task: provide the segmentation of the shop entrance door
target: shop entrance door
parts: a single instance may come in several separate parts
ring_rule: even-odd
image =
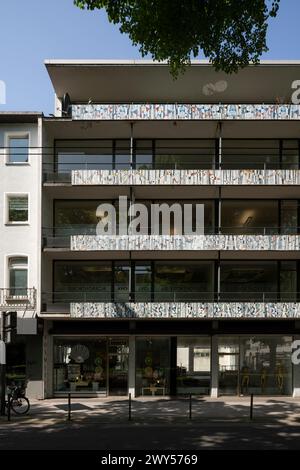
[[[128,369],[129,347],[127,338],[109,338],[108,341],[108,395],[127,395],[128,391]]]
[[[239,353],[219,353],[219,395],[239,395]]]

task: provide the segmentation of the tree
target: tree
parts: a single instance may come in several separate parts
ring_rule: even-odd
[[[267,51],[266,36],[269,18],[277,15],[280,0],[74,0],[75,5],[83,9],[93,10],[98,9],[106,9],[109,21],[119,25],[120,31],[129,35],[133,45],[138,46],[143,57],[149,53],[155,61],[168,61],[172,73],[175,77],[190,63],[191,57],[196,57],[202,52],[204,56],[210,60],[216,70],[222,70],[228,73],[236,72],[239,68],[243,68],[251,62],[258,63],[262,53]]]

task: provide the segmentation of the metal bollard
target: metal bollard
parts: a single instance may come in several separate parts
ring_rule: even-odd
[[[129,395],[128,410],[129,415],[128,413],[128,419],[130,422],[132,418],[131,414],[132,410],[131,393],[130,392]]]
[[[255,394],[251,393],[250,402],[250,420],[254,419],[253,418],[253,399],[254,395]]]
[[[68,421],[71,421],[71,394],[69,391],[68,396]]]
[[[193,419],[192,418],[192,394],[189,394],[189,420]]]
[[[7,411],[7,418],[9,422],[11,419],[11,401],[12,395],[10,394],[8,394],[8,398]]]

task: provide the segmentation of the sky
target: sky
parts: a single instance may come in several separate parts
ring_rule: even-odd
[[[85,12],[74,6],[73,0],[0,0],[0,85],[3,81],[6,87],[6,104],[0,104],[0,111],[41,111],[47,114],[53,113],[54,105],[54,95],[51,83],[44,65],[44,59],[137,59],[142,58],[137,48],[133,47],[128,37],[120,33],[117,26],[110,24],[104,11]],[[270,51],[263,55],[262,59],[300,59],[300,29],[299,25],[300,9],[300,0],[281,0],[281,5],[277,18],[273,19],[269,25],[267,43]]]

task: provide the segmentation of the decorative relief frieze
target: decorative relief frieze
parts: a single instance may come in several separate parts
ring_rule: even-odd
[[[188,250],[193,251],[198,250],[228,250],[251,251],[255,250],[270,251],[294,251],[300,249],[300,235],[181,235],[176,235],[172,236],[166,235],[124,235],[120,236],[112,235],[75,235],[71,237],[70,251],[111,251],[168,250],[172,251],[181,250]]]
[[[70,316],[76,318],[178,318],[210,318],[214,319],[229,318],[300,318],[300,303],[283,302],[275,303],[243,303],[239,302],[229,303],[179,303],[174,302],[170,303],[166,302],[156,303],[145,302],[133,303],[71,303],[70,308]]]
[[[300,118],[300,105],[276,104],[181,104],[153,104],[145,103],[143,104],[82,104],[72,105],[72,120],[79,120],[176,120],[220,120],[224,119],[233,120],[262,120],[285,119],[295,120]]]
[[[164,170],[156,170],[139,169],[135,170],[72,170],[72,185],[300,185],[300,170],[207,170],[202,170],[198,169],[192,170],[176,170],[172,169]]]

